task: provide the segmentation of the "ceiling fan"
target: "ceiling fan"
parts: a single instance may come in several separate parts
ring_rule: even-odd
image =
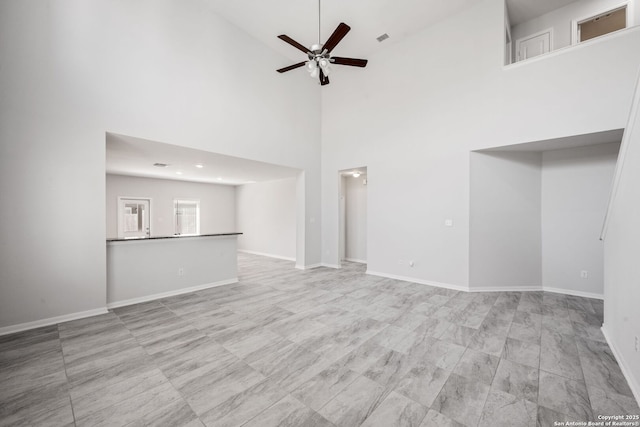
[[[318,44],[314,44],[308,50],[306,47],[284,34],[278,36],[278,38],[307,54],[308,60],[291,65],[277,70],[277,72],[282,73],[301,67],[306,66],[307,70],[312,78],[319,78],[320,84],[324,86],[330,83],[328,76],[331,71],[330,64],[365,67],[368,61],[363,59],[336,57],[330,55],[332,51],[351,29],[347,24],[341,22],[338,26],[327,40],[324,45],[320,44],[320,0],[318,4],[319,25],[318,23]]]

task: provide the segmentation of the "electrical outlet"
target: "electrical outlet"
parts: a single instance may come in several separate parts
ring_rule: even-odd
[[[181,266],[178,270],[178,276],[180,277],[184,276],[184,268],[182,267]]]
[[[588,279],[588,271],[584,270],[583,269],[580,273],[580,277],[583,279]]]
[[[413,260],[399,259],[398,261],[398,265],[413,267],[414,267],[414,263],[415,264]]]
[[[640,344],[638,336],[635,336],[635,351],[638,352],[640,351]]]

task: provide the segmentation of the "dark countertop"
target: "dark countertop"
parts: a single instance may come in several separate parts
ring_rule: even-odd
[[[113,242],[118,242],[139,241],[154,240],[167,239],[190,238],[208,237],[225,236],[232,236],[241,235],[244,233],[238,232],[233,232],[229,233],[206,234],[194,235],[181,235],[161,236],[157,236],[138,238],[110,238],[106,239],[106,243]]]

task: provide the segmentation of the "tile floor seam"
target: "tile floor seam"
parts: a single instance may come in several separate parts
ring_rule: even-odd
[[[161,368],[158,368],[167,381],[175,391],[179,394],[181,398],[184,402],[195,415],[197,420],[203,425],[207,425],[201,420],[200,415],[191,405],[181,390],[174,385]]]
[[[583,376],[583,380],[585,385],[585,388],[587,391],[586,395],[588,400],[589,406],[592,411],[592,416],[593,416],[597,415],[593,413],[593,406],[591,402],[591,397],[588,391],[588,387],[586,378],[587,378],[584,371],[584,367],[583,358],[586,356],[582,356],[578,348],[578,355],[581,367],[581,371]],[[577,341],[576,343],[576,348],[577,346]]]
[[[249,419],[242,423],[239,427],[242,427],[246,425],[253,420],[260,416],[264,412],[268,410],[276,405],[283,400],[288,396],[292,395],[288,392],[287,395],[283,397],[267,407],[266,407],[261,411]],[[292,396],[293,397],[295,398],[296,397]]]
[[[538,407],[541,406],[539,402],[540,402],[541,379],[541,377],[540,373],[542,372],[541,366],[542,360],[542,346],[541,337],[540,339],[540,351],[538,363],[538,387],[536,405],[537,403]],[[539,412],[539,410],[537,407],[537,409],[536,417]]]
[[[73,401],[71,395],[71,385],[69,381],[67,370],[67,364],[65,358],[64,351],[62,343],[62,339],[60,337],[60,324],[57,324],[58,338],[58,343],[60,347],[61,354],[63,365],[65,371],[65,375],[67,387],[67,393],[72,414],[74,427],[77,423]]]
[[[489,386],[489,390],[484,400],[484,402],[482,406],[482,410],[480,412],[480,416],[476,424],[476,427],[480,425],[480,423],[482,420],[482,414],[484,413],[489,396],[492,393],[493,389],[493,382],[495,381],[496,375],[498,371],[499,364],[498,364],[492,378],[491,384]]]
[[[361,374],[356,372],[357,376],[356,374],[353,379],[350,381],[341,389],[332,394],[331,397],[326,400],[325,403],[316,410],[312,408],[311,409],[319,413],[322,408],[323,408],[331,401],[350,385],[356,381],[360,376],[363,376]],[[298,389],[300,387],[298,387],[289,394]]]
[[[382,393],[376,401],[376,405],[370,409],[366,416],[365,417],[359,425],[360,425],[364,424],[367,420],[384,401],[385,399],[394,391],[386,387],[382,386],[384,389]],[[376,382],[379,386],[380,384]]]
[[[114,314],[122,324],[124,328],[128,331],[130,336],[134,339],[136,343],[145,353],[150,359],[154,356],[149,355],[144,346],[140,344],[135,336],[127,326],[126,324],[117,313],[114,312]],[[154,366],[162,375],[168,384],[170,382],[164,373],[159,367],[154,365]],[[120,383],[124,382],[128,380],[128,378],[124,378],[119,381],[113,382],[108,386],[114,386]],[[121,404],[124,400],[120,400],[113,403],[107,407],[102,409],[102,410]],[[128,399],[138,396],[146,392],[142,391],[135,395],[127,398]],[[90,415],[98,411],[88,412],[85,417]],[[78,425],[75,416],[75,411],[74,413],[74,424]],[[175,388],[172,383],[171,386],[178,392],[180,391]],[[135,420],[128,424],[133,424],[136,420]],[[73,400],[70,395],[70,400],[73,402]],[[66,373],[66,363],[65,365],[65,375]],[[72,404],[72,411],[74,408],[73,403]],[[71,390],[71,385],[69,385],[69,386]],[[148,413],[142,415],[148,415]]]
[[[545,369],[541,369],[538,371],[542,372],[546,372],[544,373],[549,374],[559,377],[560,377],[567,380],[584,383],[586,384],[585,380],[584,382],[584,376],[582,380],[577,379],[563,375],[553,372],[551,372]]]

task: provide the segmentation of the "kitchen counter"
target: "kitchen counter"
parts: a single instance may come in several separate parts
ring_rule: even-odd
[[[226,236],[230,236],[241,235],[244,233],[236,232],[231,232],[229,233],[203,234],[195,235],[177,235],[161,236],[157,236],[134,238],[110,238],[106,239],[107,243],[111,242],[132,241],[158,240],[162,239],[193,238],[203,237]]]

